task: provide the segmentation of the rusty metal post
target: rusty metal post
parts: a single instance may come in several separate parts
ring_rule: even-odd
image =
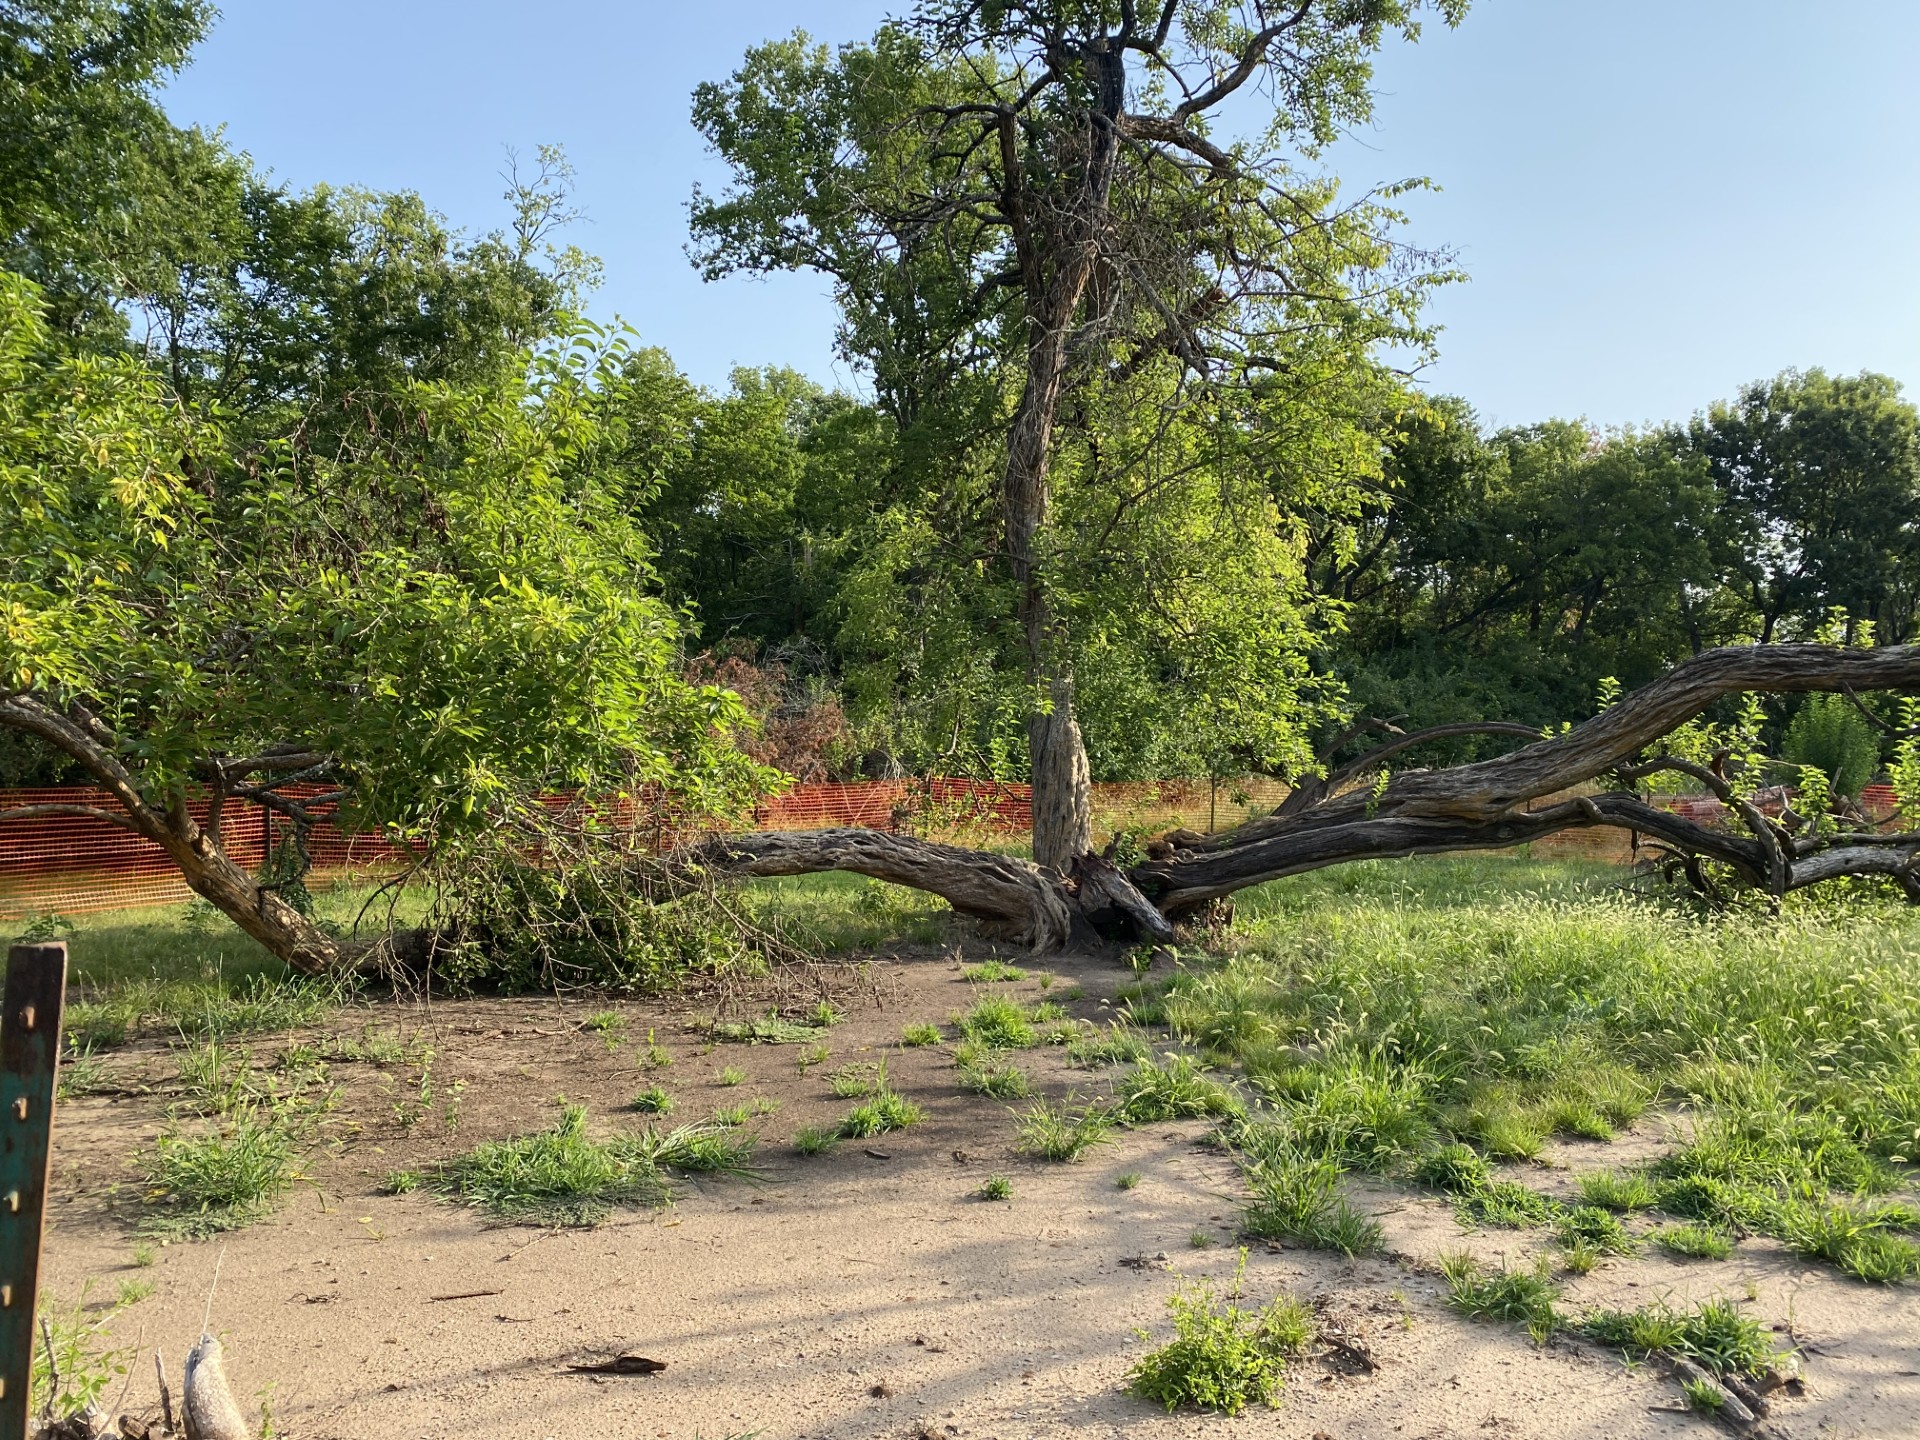
[[[26,1440],[39,1270],[50,1158],[51,1127],[68,956],[65,942],[15,944],[9,951],[0,1024],[0,1440]]]

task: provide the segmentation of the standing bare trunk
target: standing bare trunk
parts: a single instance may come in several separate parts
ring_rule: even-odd
[[[1034,306],[1029,317],[1035,333],[1029,346],[1027,382],[1011,433],[1003,483],[1009,560],[1019,591],[1020,616],[1035,707],[1027,722],[1032,783],[1033,853],[1036,863],[1064,874],[1091,845],[1090,773],[1074,708],[1073,674],[1063,635],[1049,604],[1036,542],[1048,518],[1050,449],[1065,366],[1065,323],[1054,306]],[[1068,315],[1079,297],[1075,293],[1065,307]]]
[[[1026,377],[1009,436],[1002,488],[1009,561],[1019,592],[1019,608],[1034,708],[1028,719],[1034,862],[1065,876],[1092,847],[1090,773],[1074,705],[1074,678],[1064,630],[1048,600],[1041,538],[1047,524],[1051,498],[1050,469],[1055,429],[1069,364],[1069,339],[1098,261],[1111,191],[1118,117],[1124,104],[1123,52],[1103,47],[1084,57],[1098,81],[1098,102],[1079,141],[1084,147],[1084,171],[1074,202],[1059,220],[1040,221],[1028,208],[1013,116],[1002,117],[1000,138],[1006,185],[1001,201],[1013,231],[1026,303]],[[1055,223],[1060,229],[1043,237],[1039,229]]]

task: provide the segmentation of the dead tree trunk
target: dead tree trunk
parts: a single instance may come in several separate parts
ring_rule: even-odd
[[[1600,826],[1634,830],[1696,870],[1703,859],[1723,864],[1738,883],[1775,896],[1846,876],[1890,876],[1920,900],[1920,834],[1841,834],[1822,839],[1807,826],[1798,833],[1744,802],[1713,772],[1673,759],[1658,748],[1664,738],[1723,697],[1743,693],[1920,689],[1920,646],[1856,649],[1794,644],[1725,648],[1701,653],[1582,725],[1497,758],[1453,767],[1399,771],[1382,786],[1326,791],[1217,836],[1173,832],[1125,875],[1084,858],[1063,872],[907,837],[840,831],[725,837],[700,848],[697,859],[715,874],[755,875],[848,869],[940,894],[995,933],[1045,951],[1088,937],[1159,939],[1218,899],[1269,880],[1357,860],[1514,846],[1568,829]],[[1684,770],[1721,795],[1747,833],[1705,826],[1654,805],[1625,787],[1527,809],[1528,805],[1611,774],[1624,786],[1657,769]],[[1462,729],[1443,728],[1390,741],[1373,760]],[[1341,770],[1349,781],[1365,772],[1368,756]]]

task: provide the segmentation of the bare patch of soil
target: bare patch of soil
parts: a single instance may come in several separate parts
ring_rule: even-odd
[[[379,1006],[340,1013],[327,1031],[252,1042],[257,1058],[329,1035],[389,1051],[385,1062],[334,1060],[340,1098],[304,1185],[274,1219],[218,1240],[165,1247],[150,1270],[131,1264],[139,1198],[128,1157],[160,1131],[174,1062],[158,1047],[122,1053],[110,1063],[127,1094],[79,1099],[61,1107],[47,1281],[62,1298],[150,1277],[156,1290],[114,1322],[121,1342],[165,1343],[173,1364],[196,1331],[222,1249],[212,1325],[226,1337],[236,1393],[269,1397],[277,1433],[301,1437],[767,1437],[1171,1437],[1209,1433],[1309,1437],[1647,1437],[1710,1433],[1655,1365],[1634,1368],[1582,1342],[1535,1347],[1514,1328],[1470,1323],[1448,1310],[1432,1257],[1449,1248],[1524,1264],[1547,1240],[1535,1232],[1463,1232],[1444,1200],[1373,1182],[1356,1191],[1387,1229],[1389,1258],[1358,1260],[1256,1244],[1247,1259],[1246,1297],[1259,1303],[1284,1288],[1309,1299],[1346,1345],[1293,1366],[1280,1406],[1231,1421],[1157,1411],[1122,1390],[1129,1365],[1167,1334],[1165,1300],[1189,1276],[1231,1277],[1241,1183],[1200,1123],[1145,1126],[1067,1166],[1020,1159],[1008,1106],[962,1092],[945,1048],[901,1049],[905,1025],[945,1021],[978,997],[953,957],[928,953],[876,961],[863,980],[839,987],[851,1011],[827,1038],[832,1057],[801,1072],[802,1045],[708,1045],[685,1007],[528,998]],[[674,1095],[673,1122],[764,1099],[758,1182],[685,1183],[667,1210],[622,1212],[594,1231],[506,1227],[426,1196],[381,1193],[390,1171],[425,1168],[479,1142],[550,1126],[560,1097],[590,1105],[595,1126],[641,1123],[620,1107],[653,1083]],[[1729,1295],[1805,1351],[1808,1394],[1776,1407],[1772,1432],[1789,1438],[1920,1435],[1920,1312],[1911,1289],[1860,1286],[1753,1239],[1726,1262],[1681,1262],[1655,1255],[1610,1262],[1567,1286],[1570,1307]],[[832,1070],[885,1057],[893,1087],[927,1110],[917,1127],[803,1157],[789,1143],[800,1127],[832,1125],[852,1102],[831,1093]],[[1104,1022],[1104,997],[1130,976],[1107,960],[1059,959],[1047,992],[1035,976],[1005,988],[1030,1001],[1085,990],[1067,1009]],[[1044,1095],[1099,1091],[1100,1078],[1045,1047],[1018,1053]],[[1641,1156],[1662,1137],[1652,1121],[1621,1145],[1582,1146],[1529,1183]],[[652,1375],[571,1371],[625,1352],[665,1363]],[[650,1070],[641,1063],[649,1028],[673,1062]],[[1010,1202],[976,1198],[993,1174],[1012,1180]],[[130,1404],[151,1398],[151,1359],[141,1361]],[[603,1032],[586,1021],[610,1009],[625,1023]],[[418,1083],[428,1048],[431,1098]]]

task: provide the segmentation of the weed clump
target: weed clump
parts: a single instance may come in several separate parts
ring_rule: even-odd
[[[1168,1298],[1174,1334],[1170,1342],[1142,1357],[1128,1373],[1127,1384],[1132,1393],[1172,1411],[1185,1405],[1233,1416],[1250,1404],[1273,1405],[1289,1359],[1303,1353],[1313,1336],[1311,1313],[1301,1301],[1282,1296],[1256,1312],[1237,1305],[1245,1264],[1244,1251],[1234,1285],[1224,1300],[1217,1296],[1210,1282],[1203,1281]]]
[[[1568,1247],[1582,1246],[1598,1254],[1615,1255],[1628,1255],[1636,1252],[1637,1246],[1618,1217],[1611,1211],[1595,1206],[1583,1206],[1571,1209],[1561,1216],[1558,1227],[1558,1236],[1562,1245]]]
[[[984,983],[1017,982],[1027,978],[1027,971],[996,958],[979,963],[963,965],[961,969],[962,979],[968,983]]]
[[[1076,1162],[1093,1146],[1111,1142],[1111,1130],[1116,1122],[1111,1112],[1093,1104],[1076,1106],[1069,1101],[1055,1106],[1042,1100],[1018,1117],[1017,1148],[1021,1153],[1056,1162]]]
[[[872,1093],[870,1098],[855,1106],[843,1117],[838,1127],[838,1133],[841,1138],[855,1139],[866,1138],[912,1126],[924,1117],[919,1106],[889,1089],[882,1088]]]
[[[1146,1037],[1128,1025],[1116,1022],[1103,1032],[1082,1032],[1068,1041],[1066,1054],[1070,1064],[1084,1069],[1117,1064],[1147,1062],[1152,1056],[1152,1046]]]
[[[1271,1147],[1245,1170],[1253,1196],[1242,1212],[1241,1229],[1249,1237],[1270,1240],[1289,1240],[1315,1248],[1339,1251],[1349,1256],[1378,1252],[1383,1246],[1383,1233],[1378,1222],[1356,1210],[1339,1192],[1340,1168],[1329,1156],[1308,1156]]]
[[[615,1205],[659,1205],[669,1197],[668,1172],[747,1175],[753,1135],[710,1126],[684,1125],[665,1132],[653,1130],[599,1141],[587,1135],[585,1106],[567,1106],[559,1122],[545,1132],[484,1144],[444,1165],[429,1181],[438,1193],[507,1220],[584,1228],[602,1222]]]
[[[1678,1310],[1660,1301],[1629,1311],[1603,1309],[1589,1313],[1580,1324],[1581,1332],[1601,1344],[1639,1358],[1661,1354],[1693,1360],[1716,1375],[1761,1375],[1780,1358],[1761,1323],[1740,1313],[1732,1303],[1722,1298],[1705,1301],[1690,1311]]]
[[[669,1114],[673,1107],[673,1097],[663,1088],[655,1084],[638,1092],[629,1103],[629,1108],[637,1112],[660,1115]]]
[[[961,1086],[969,1092],[1003,1100],[1026,1099],[1032,1092],[1031,1080],[1027,1073],[1009,1061],[985,1058],[970,1064],[960,1064],[959,1071]]]
[[[297,1145],[291,1130],[274,1115],[251,1105],[227,1111],[217,1129],[196,1133],[170,1125],[137,1161],[151,1211],[140,1227],[146,1233],[175,1238],[200,1238],[249,1224],[269,1214],[294,1181]]]
[[[1033,1023],[1027,1010],[1007,996],[991,995],[982,998],[964,1014],[954,1017],[953,1022],[965,1037],[988,1049],[1027,1048],[1037,1043]]]
[[[1586,1205],[1619,1212],[1630,1212],[1651,1208],[1657,1203],[1658,1193],[1652,1181],[1641,1172],[1617,1171],[1590,1172],[1580,1176],[1577,1182],[1582,1200]]]
[[[1523,1325],[1536,1343],[1543,1343],[1567,1323],[1555,1306],[1559,1294],[1541,1266],[1532,1269],[1486,1268],[1462,1251],[1440,1255],[1440,1266],[1448,1287],[1450,1303],[1469,1318],[1502,1320]]]
[[[1654,1233],[1653,1240],[1668,1253],[1681,1257],[1723,1260],[1731,1256],[1733,1245],[1731,1239],[1721,1231],[1696,1223],[1688,1223],[1664,1227]]]
[[[1190,1057],[1174,1053],[1156,1062],[1142,1062],[1114,1085],[1115,1117],[1128,1125],[1188,1118],[1222,1118],[1244,1114],[1245,1103],[1233,1088],[1211,1077]]]

